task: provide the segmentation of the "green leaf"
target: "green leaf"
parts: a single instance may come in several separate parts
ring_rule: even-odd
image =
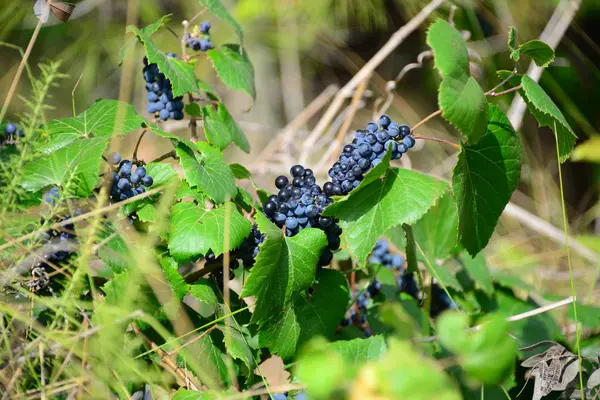
[[[240,44],[243,44],[244,34],[243,30],[239,24],[229,13],[220,0],[199,0],[200,4],[207,9],[210,13],[223,20],[232,26],[235,30],[239,38]]]
[[[189,104],[186,104],[184,108],[186,114],[190,115],[188,116],[202,117],[202,110],[199,104],[197,103],[193,103]]]
[[[481,325],[480,329],[473,333],[467,331],[467,326],[468,319],[466,315],[453,312],[449,312],[442,315],[438,321],[438,332],[441,343],[459,356],[460,363],[468,374],[486,383],[495,383],[500,384],[507,377],[513,367],[516,356],[517,346],[514,340],[508,334],[508,324],[506,320],[498,315],[491,316],[488,321]]]
[[[211,306],[215,307],[219,305],[219,298],[215,292],[213,285],[207,280],[199,280],[199,281],[190,286],[190,295],[198,300]]]
[[[414,238],[424,252],[426,257],[432,262],[436,260],[444,260],[451,256],[452,252],[457,245],[458,233],[458,214],[456,205],[451,195],[448,192],[439,199],[438,203],[427,212],[417,223],[413,225]]]
[[[600,163],[600,137],[596,136],[587,140],[576,147],[571,156],[572,161],[580,161],[595,163]]]
[[[318,259],[327,244],[326,236],[323,231],[311,228],[302,230],[295,237],[285,237],[281,231],[260,212],[256,218],[260,231],[266,234],[266,239],[262,244],[254,266],[250,272],[240,297],[257,296],[255,311],[252,316],[252,323],[261,324],[274,316],[279,316],[284,310],[291,315],[285,315],[283,319],[284,328],[293,327],[293,314],[289,311],[291,307],[286,308],[291,302],[293,295],[307,289],[314,282]]]
[[[178,189],[176,195],[177,200],[188,199],[186,198],[192,199],[199,204],[203,205],[204,203],[205,197],[200,191],[196,189],[192,189],[186,181],[182,180]]]
[[[217,208],[207,210],[190,202],[175,204],[172,209],[171,223],[168,246],[171,254],[176,260],[186,260],[201,255],[205,255],[211,249],[216,257],[239,246],[248,235],[252,227],[252,223],[243,217],[233,203],[228,202]]]
[[[467,143],[476,143],[485,132],[488,119],[488,109],[485,94],[477,82],[470,75],[468,52],[465,41],[460,33],[450,24],[443,20],[437,20],[430,28],[427,34],[427,42],[434,52],[435,66],[441,73],[443,80],[440,86],[438,98],[443,117],[458,128],[467,138]]]
[[[164,257],[160,259],[160,263],[161,267],[169,285],[173,291],[177,299],[177,300],[181,301],[187,293],[191,286],[185,282],[183,278],[178,271],[178,266],[177,262],[173,259],[169,257]]]
[[[168,56],[158,49],[148,34],[134,26],[128,26],[127,31],[135,34],[144,45],[149,63],[156,63],[159,69],[170,81],[172,86],[173,96],[177,97],[189,92],[197,92],[199,88],[194,72],[194,66],[185,62]]]
[[[219,148],[224,150],[232,141],[245,152],[250,153],[250,145],[244,133],[239,126],[233,119],[223,104],[220,102],[215,110],[212,105],[205,106],[202,110],[202,115],[204,131],[208,141]]]
[[[455,201],[457,202],[459,218],[459,241],[473,257],[485,247],[493,233],[498,220],[513,192],[519,183],[522,159],[522,152],[519,138],[505,115],[495,105],[490,105],[490,119],[487,133],[475,144],[463,146],[453,173],[452,182]]]
[[[523,88],[520,93],[525,101],[529,110],[537,120],[539,125],[548,127],[555,132],[559,147],[559,159],[561,163],[567,160],[574,147],[577,137],[573,131],[560,110],[542,88],[525,74],[522,78],[522,84]]]
[[[149,125],[151,129],[156,135],[170,139],[176,147],[177,143],[181,143],[191,148],[196,148],[196,144],[187,138],[181,137],[169,132],[162,131],[158,125],[151,123]]]
[[[227,44],[218,49],[212,49],[207,52],[208,56],[212,63],[215,70],[224,83],[231,88],[238,90],[242,90],[246,92],[251,96],[253,100],[256,98],[256,92],[254,80],[254,69],[250,60],[247,55],[243,50],[241,46],[233,44]]]
[[[259,333],[259,343],[274,352],[284,359],[289,359],[294,356],[297,348],[314,337],[318,336],[332,338],[340,322],[343,318],[350,298],[349,291],[344,277],[340,272],[327,269],[320,269],[317,275],[318,284],[313,287],[313,294],[309,297],[299,294],[294,295],[293,302],[287,306],[285,312],[263,324]]]
[[[246,327],[239,328],[232,326],[226,328],[222,325],[219,325],[219,329],[223,332],[224,338],[223,342],[225,343],[228,352],[233,358],[241,360],[244,364],[246,368],[243,374],[247,377],[253,376],[256,365],[255,359],[258,357],[257,352],[250,347],[248,339],[251,335]]]
[[[63,186],[71,182],[77,182],[77,196],[86,197],[91,194],[99,179],[100,166],[102,154],[106,146],[106,138],[93,138],[91,139],[80,139],[48,155],[44,155],[26,164],[24,168],[25,174],[19,185],[29,191],[34,192],[50,185]]]
[[[251,178],[251,174],[249,170],[245,167],[243,165],[236,163],[229,164],[235,178],[238,179],[249,179]]]
[[[330,344],[329,346],[332,350],[341,355],[345,362],[351,365],[360,365],[367,362],[380,359],[385,353],[387,349],[384,337],[378,335],[363,339],[357,339],[346,341],[337,341]]]
[[[159,29],[169,21],[172,14],[168,14],[163,16],[153,23],[141,29],[147,36],[150,36],[157,32]],[[125,44],[120,50],[119,59],[120,60],[119,64],[122,64],[127,54],[131,52],[135,45],[137,41],[135,37],[128,39]]]
[[[364,339],[358,339],[328,343],[323,338],[316,338],[303,348],[298,361],[294,367],[294,375],[307,385],[307,392],[310,398],[340,398],[340,396],[330,396],[337,388],[341,389],[351,384],[350,380],[365,363],[380,359],[386,350],[385,339],[381,336],[374,336]]]
[[[203,392],[181,389],[180,389],[173,395],[172,400],[213,400],[217,398],[218,394],[214,392]]]
[[[422,355],[412,341],[402,341],[392,338],[388,342],[388,352],[377,364],[373,365],[374,371],[366,376],[372,376],[375,387],[371,389],[372,393],[387,399],[435,400],[456,400],[463,399],[459,391],[453,384],[450,378],[435,361]],[[366,394],[371,393],[366,389]]]
[[[97,253],[98,257],[107,264],[114,273],[120,273],[128,268],[131,257],[131,252],[126,242],[121,235],[113,235],[116,231],[113,225],[109,223],[103,224],[103,228],[98,234],[98,240],[101,241],[108,239],[102,246],[98,248]]]
[[[44,127],[44,132],[43,137],[48,137],[41,147],[42,152],[47,153],[51,153],[71,143],[80,138],[93,137],[109,138],[115,135],[124,135],[142,126],[145,120],[137,114],[134,107],[126,103],[114,100],[108,100],[104,99],[96,102],[88,109],[75,117],[52,120]]]
[[[480,252],[475,258],[467,257],[469,256],[462,257],[462,262],[468,274],[475,282],[476,286],[486,293],[491,295],[494,291],[493,280],[486,263],[485,256]]]
[[[210,198],[218,203],[222,203],[235,196],[237,192],[237,187],[235,184],[233,174],[230,167],[224,161],[222,153],[217,149],[204,142],[199,142],[196,147],[201,153],[197,153],[191,148],[181,144],[177,144],[176,152],[181,164],[184,176],[191,187],[197,187]]]
[[[377,240],[382,234],[392,227],[403,224],[412,224],[422,217],[444,192],[449,187],[446,183],[434,178],[414,171],[402,169],[390,169],[383,177],[365,186],[357,188],[351,192],[349,196],[334,203],[325,210],[324,215],[339,217],[349,249],[361,264],[366,260]]]
[[[509,49],[512,51],[515,49],[516,45],[516,30],[514,26],[511,26],[509,29],[508,38],[508,42],[507,44]]]
[[[204,335],[198,340],[194,342],[193,346],[189,346],[190,353],[189,351],[184,358],[185,362],[188,355],[197,359],[189,363],[189,366],[198,365],[198,368],[203,369],[200,371],[193,371],[201,377],[209,377],[210,380],[214,380],[218,379],[228,387],[229,377],[227,366],[223,358],[223,354],[219,348],[214,343],[210,335]],[[188,340],[193,340],[193,338],[188,338]],[[203,333],[199,332],[200,336]]]
[[[511,58],[518,62],[521,55],[526,55],[532,58],[536,65],[543,68],[546,67],[554,61],[555,54],[553,49],[545,43],[539,40],[532,40],[523,44],[511,52]]]

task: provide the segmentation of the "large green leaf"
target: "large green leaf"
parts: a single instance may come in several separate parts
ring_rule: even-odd
[[[477,143],[463,146],[453,173],[452,182],[455,200],[458,206],[459,222],[459,241],[473,257],[485,247],[493,233],[498,220],[513,192],[519,183],[522,159],[522,152],[519,138],[504,113],[494,105],[490,105],[490,118],[487,132]]]
[[[214,145],[222,149],[226,148],[232,141],[244,151],[250,153],[250,146],[245,134],[229,113],[222,103],[218,103],[217,110],[211,105],[205,106],[202,110],[202,116],[204,131],[209,142]]]
[[[243,43],[244,34],[242,29],[238,22],[231,16],[220,0],[199,0],[200,4],[208,9],[210,13],[230,24],[236,31],[241,45]]]
[[[317,275],[318,284],[314,286],[312,295],[308,297],[301,294],[294,295],[293,301],[287,305],[285,311],[271,318],[263,324],[259,333],[259,343],[286,360],[293,357],[297,348],[314,337],[321,336],[328,338],[332,338],[339,323],[343,319],[350,296],[344,276],[337,271],[326,269],[320,269]]]
[[[206,254],[211,249],[216,257],[239,246],[248,235],[252,227],[251,222],[243,217],[233,203],[229,202],[219,207],[208,210],[191,202],[185,202],[174,205],[172,209],[171,224],[168,247],[172,256],[179,260],[183,260]]]
[[[224,160],[221,152],[217,149],[204,142],[199,142],[195,147],[200,153],[185,145],[179,143],[176,148],[176,152],[181,164],[184,176],[191,187],[196,187],[217,203],[222,203],[235,196],[238,190],[231,169]]]
[[[163,52],[158,49],[147,33],[133,26],[128,26],[127,31],[135,34],[144,45],[149,63],[155,63],[161,72],[170,80],[174,97],[180,96],[189,92],[197,92],[199,89],[197,80],[194,73],[194,66],[185,62],[168,56]]]
[[[456,204],[450,194],[446,192],[439,200],[437,204],[433,207],[416,223],[413,226],[414,237],[427,258],[432,262],[436,260],[444,260],[451,256],[451,253],[458,243],[458,216]]]
[[[289,312],[293,295],[307,289],[314,282],[318,260],[327,243],[326,237],[323,231],[313,228],[305,229],[293,237],[287,237],[260,212],[256,218],[260,231],[267,235],[265,240],[262,244],[254,266],[250,272],[240,297],[257,296],[255,311],[252,316],[252,322],[260,324],[275,316],[279,315],[285,310]]]
[[[537,120],[539,125],[548,127],[554,131],[556,135],[556,140],[558,140],[559,154],[559,159],[561,163],[567,160],[574,147],[577,137],[573,131],[560,110],[542,88],[539,84],[526,75],[521,80],[523,88],[520,92],[524,99],[529,110]]]
[[[207,52],[208,56],[212,63],[218,75],[228,87],[238,90],[242,90],[248,93],[254,100],[256,97],[256,92],[254,80],[254,69],[250,60],[240,45],[231,44],[227,44],[218,49],[212,49]]]
[[[414,171],[403,169],[389,169],[382,179],[375,180],[371,183],[353,190],[348,197],[334,203],[325,210],[325,215],[334,216],[340,219],[348,247],[352,253],[361,263],[365,261],[379,237],[390,228],[403,224],[412,224],[422,217],[437,201],[448,187],[446,183],[434,178]]]
[[[435,66],[441,73],[443,80],[439,89],[439,105],[442,111],[442,116],[466,135],[468,143],[476,143],[485,132],[488,118],[488,112],[486,96],[476,80],[470,76],[468,53],[465,41],[459,31],[446,21],[438,19],[430,28],[427,34],[427,42],[434,52]]]
[[[382,357],[387,349],[387,347],[383,336],[376,335],[365,339],[356,339],[348,341],[338,341],[331,343],[329,347],[334,351],[342,356],[345,362],[350,364],[359,365],[369,361],[376,360]]]
[[[391,337],[388,343],[388,350],[384,357],[374,366],[373,379],[375,386],[370,392],[387,399],[435,400],[458,400],[462,397],[450,378],[434,360],[421,354],[418,347],[411,341],[406,340],[401,341]],[[369,394],[369,389],[365,389],[365,394]]]
[[[522,55],[526,55],[532,58],[536,65],[540,67],[546,67],[554,61],[554,50],[549,46],[545,43],[539,40],[533,40],[523,44],[511,52],[511,58],[518,62]]]
[[[75,181],[77,189],[76,194],[82,197],[90,196],[99,179],[101,158],[107,142],[107,138],[91,138],[78,140],[48,155],[44,155],[26,164],[24,169],[25,173],[20,185],[27,190],[34,192],[50,185],[57,185],[62,186]]]
[[[133,106],[120,101],[103,99],[96,102],[88,109],[75,117],[52,120],[44,127],[44,132],[43,136],[46,140],[41,147],[41,151],[45,153],[50,153],[71,143],[80,138],[95,137],[100,137],[109,138],[115,135],[122,135],[141,127],[145,120],[137,114]]]
[[[168,14],[163,16],[153,23],[141,29],[148,37],[155,33],[164,25],[169,21],[172,14]],[[120,64],[122,64],[125,58],[134,48],[137,41],[135,37],[132,37],[127,40],[122,48],[121,48],[119,56]]]
[[[474,333],[468,332],[468,316],[462,313],[450,312],[442,315],[438,321],[438,333],[441,343],[459,356],[459,362],[468,374],[486,383],[494,384],[501,384],[508,375],[512,368],[516,357],[517,346],[515,340],[508,335],[508,324],[502,316],[495,315],[482,325],[481,329]]]

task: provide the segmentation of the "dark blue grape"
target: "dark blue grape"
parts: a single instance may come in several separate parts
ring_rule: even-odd
[[[408,148],[412,148],[415,144],[415,140],[414,137],[410,136],[405,136],[402,141],[404,145]]]
[[[283,176],[280,176],[276,178],[275,182],[275,186],[279,189],[281,189],[288,185],[289,181],[287,177]]]
[[[409,135],[411,130],[409,126],[404,124],[399,126],[400,136],[403,138]]]
[[[142,183],[145,187],[149,187],[153,185],[154,182],[152,177],[147,175],[142,178]]]
[[[379,123],[381,126],[382,127],[387,129],[390,124],[391,124],[391,120],[389,116],[385,114],[379,117]]]
[[[202,21],[199,25],[199,28],[200,32],[204,34],[208,34],[211,28],[211,24],[210,22],[205,20],[206,21]]]
[[[121,161],[121,156],[118,152],[114,152],[110,154],[109,153],[108,159],[109,163],[113,165],[118,165]]]

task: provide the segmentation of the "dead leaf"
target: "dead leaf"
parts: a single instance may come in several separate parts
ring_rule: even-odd
[[[67,22],[71,16],[75,7],[75,4],[68,3],[62,2],[57,2],[49,1],[48,4],[51,10],[56,17],[62,22]]]

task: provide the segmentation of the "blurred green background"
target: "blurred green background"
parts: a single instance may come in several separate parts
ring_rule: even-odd
[[[255,66],[258,96],[254,105],[247,95],[220,86],[207,60],[198,63],[199,76],[217,90],[250,139],[253,150],[250,155],[228,149],[230,159],[250,166],[262,186],[272,191],[272,177],[288,169],[297,156],[307,132],[315,126],[325,109],[321,109],[298,128],[289,144],[278,152],[260,152],[329,85],[344,86],[393,34],[429,2],[418,0],[233,0],[224,2],[246,31],[245,46]],[[513,68],[506,47],[508,26],[516,26],[520,42],[539,37],[558,5],[576,8],[576,14],[557,47],[557,61],[543,73],[540,83],[562,110],[582,142],[597,135],[600,122],[600,1],[501,0],[448,2],[436,11],[383,62],[372,78],[351,127],[363,127],[373,116],[373,105],[378,98],[385,98],[386,82],[394,79],[404,66],[416,61],[418,54],[426,50],[425,35],[427,25],[437,18],[447,18],[452,11],[457,28],[464,30],[473,53],[472,71],[484,89],[499,83],[494,71]],[[180,52],[180,43],[174,34],[182,36],[182,21],[193,17],[202,9],[196,0],[80,0],[70,21],[64,25],[53,17],[41,30],[29,60],[33,73],[41,60],[62,60],[61,72],[68,74],[53,91],[46,120],[73,115],[73,102],[78,113],[100,98],[116,98],[133,103],[140,113],[146,112],[141,49],[129,52],[122,67],[119,52],[126,39],[125,30],[127,23],[143,26],[168,13],[173,13],[168,30],[162,30],[154,38],[164,51]],[[520,130],[526,152],[521,184],[512,202],[528,212],[525,219],[505,214],[487,252],[492,268],[503,269],[531,283],[539,294],[551,296],[569,295],[568,275],[564,247],[546,224],[533,229],[527,218],[540,218],[561,230],[562,220],[554,139],[550,130],[538,128],[534,119],[526,115]],[[600,172],[596,163],[584,161],[567,161],[562,170],[571,232],[583,250],[573,252],[577,289],[585,301],[598,302],[594,285],[599,262],[584,254],[587,248],[600,252],[600,210],[598,203]],[[427,59],[423,68],[412,70],[399,82],[388,112],[396,121],[414,124],[436,109],[438,76]],[[37,22],[29,0],[0,0],[0,42],[26,48]],[[447,178],[455,161],[453,148],[429,141],[401,160],[401,165]],[[17,49],[1,45],[0,50],[0,102],[4,100],[22,57]],[[419,134],[459,141],[459,134],[439,118],[427,124]],[[231,27],[211,16],[213,43],[217,46],[236,39]],[[140,156],[148,160],[164,153],[164,140],[155,136],[146,138]],[[17,96],[10,105],[6,120],[17,120],[26,107]],[[321,151],[332,139],[319,140],[310,163],[318,164]],[[126,154],[135,143],[135,134],[116,143]],[[189,136],[185,122],[168,126],[168,130]],[[25,74],[19,83],[18,94],[28,94],[30,85]],[[510,108],[512,97],[499,97],[496,103],[506,111]],[[343,114],[334,124],[331,138],[343,120]],[[528,66],[526,59],[519,64],[519,71],[525,72]],[[600,145],[589,152],[600,154]]]

